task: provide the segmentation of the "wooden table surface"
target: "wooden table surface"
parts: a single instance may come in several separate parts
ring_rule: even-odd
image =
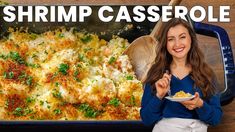
[[[103,5],[113,4],[124,5],[130,4],[139,5],[151,5],[166,4],[170,1],[168,0],[98,0],[52,0],[54,1],[46,0],[0,0],[15,4],[42,4],[40,5],[47,4],[59,4],[63,3],[68,4],[85,4],[85,5],[89,4],[96,5],[96,4]],[[233,50],[233,53],[235,53],[235,1],[233,0],[199,0],[195,1],[189,0],[185,0],[180,4],[189,8],[196,5],[199,5],[205,7],[206,9],[208,5],[212,5],[214,8],[214,14],[215,16],[219,16],[219,6],[222,5],[229,5],[230,7],[230,22],[226,23],[209,23],[212,24],[218,25],[222,27],[228,32],[232,46]],[[209,132],[234,132],[235,130],[235,101],[234,101],[229,104],[223,107],[224,114],[223,117],[221,124],[215,127],[209,127]],[[210,38],[204,38],[200,36],[199,37],[199,41],[204,43],[204,45],[214,45],[212,44],[216,42]],[[206,52],[210,52],[207,54],[210,56],[209,60],[211,60],[213,64],[214,63],[218,63],[217,59],[215,59],[217,55],[213,56],[213,49],[210,49]],[[218,64],[218,70],[222,69],[221,64]],[[204,20],[205,23],[208,23],[207,20]],[[235,61],[235,56],[234,59]]]

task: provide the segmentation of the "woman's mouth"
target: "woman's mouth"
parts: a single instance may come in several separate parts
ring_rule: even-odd
[[[172,49],[177,53],[182,52],[184,49],[184,47],[180,48]]]

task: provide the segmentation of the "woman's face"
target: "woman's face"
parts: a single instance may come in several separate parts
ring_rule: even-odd
[[[167,34],[167,48],[168,52],[172,55],[173,59],[185,59],[186,61],[187,55],[191,47],[191,38],[187,29],[182,25],[180,24],[170,28]]]

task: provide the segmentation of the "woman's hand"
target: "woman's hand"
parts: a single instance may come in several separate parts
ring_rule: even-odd
[[[163,77],[156,82],[155,84],[157,93],[156,94],[157,97],[161,99],[165,96],[168,91],[170,87],[171,75],[167,73],[164,73]]]
[[[196,91],[195,96],[192,100],[186,101],[181,102],[181,104],[183,104],[186,108],[190,110],[194,110],[195,108],[199,108],[203,106],[203,101],[200,97],[198,91],[197,93]]]

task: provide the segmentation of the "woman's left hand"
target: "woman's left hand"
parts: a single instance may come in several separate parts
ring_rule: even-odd
[[[183,104],[186,108],[190,110],[194,110],[195,108],[199,108],[203,106],[203,101],[200,97],[198,92],[196,92],[195,95],[195,97],[191,100],[181,102],[181,104]]]

